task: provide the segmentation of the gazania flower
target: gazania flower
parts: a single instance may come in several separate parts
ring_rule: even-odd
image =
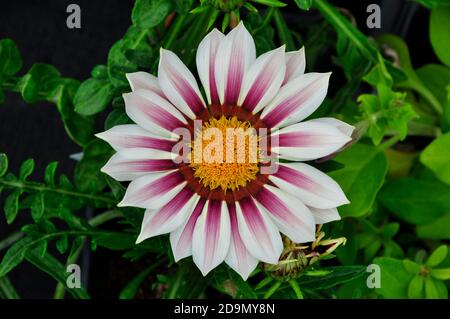
[[[127,74],[132,92],[123,95],[127,114],[137,124],[117,126],[97,136],[108,142],[117,152],[101,170],[119,181],[131,181],[120,205],[146,208],[138,243],[153,236],[169,233],[175,261],[190,256],[204,275],[224,261],[246,280],[259,261],[276,264],[284,248],[280,232],[296,243],[312,242],[315,238],[315,225],[329,222],[340,218],[336,208],[349,202],[338,184],[325,174],[310,165],[300,162],[324,157],[337,151],[350,141],[353,127],[330,117],[301,122],[317,109],[326,95],[330,73],[304,73],[305,63],[304,50],[286,53],[284,46],[256,57],[254,40],[241,22],[237,27],[225,35],[215,29],[206,36],[199,45],[196,61],[198,74],[204,90],[205,100],[194,76],[173,52],[161,48],[158,77],[142,72]],[[252,162],[249,155],[242,161],[220,162],[202,161],[180,162],[180,142],[188,146],[190,159],[209,149],[207,137],[197,134],[195,125],[200,120],[202,124],[200,128],[212,128],[222,132],[228,129],[267,129],[265,135],[257,132],[257,155]],[[232,142],[231,157],[239,156],[239,151],[250,149],[250,143],[239,144]],[[276,168],[270,173],[264,172],[264,156],[270,153]],[[195,137],[187,140],[180,134],[185,130]],[[263,148],[262,139],[270,137],[270,142]],[[199,141],[203,142],[199,149],[192,145]],[[219,142],[229,145],[228,137]]]

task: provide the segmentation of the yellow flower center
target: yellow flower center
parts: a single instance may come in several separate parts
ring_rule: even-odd
[[[248,121],[239,121],[236,116],[228,118],[222,115],[220,119],[211,118],[208,122],[203,123],[201,130],[198,130],[191,146],[190,165],[194,172],[194,176],[206,187],[213,189],[220,187],[223,191],[234,190],[245,186],[251,181],[255,180],[259,170],[259,160],[258,137],[256,131]]]

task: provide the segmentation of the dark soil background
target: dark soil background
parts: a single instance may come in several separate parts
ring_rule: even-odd
[[[21,52],[24,63],[22,72],[26,72],[34,62],[44,62],[54,65],[64,76],[82,80],[89,77],[91,69],[96,65],[105,63],[109,49],[125,32],[131,23],[130,17],[134,0],[40,0],[16,0],[3,3],[0,13],[0,38],[12,38],[17,44]],[[41,179],[46,164],[57,159],[60,164],[58,172],[71,176],[75,162],[68,156],[80,151],[79,147],[67,137],[55,106],[48,103],[25,104],[18,94],[7,93],[5,104],[0,106],[0,152],[6,152],[9,158],[11,170],[16,173],[21,162],[28,158],[34,158],[36,163],[36,172],[31,178]],[[436,60],[430,46],[428,38],[428,11],[411,1],[401,0],[389,0],[379,1],[371,0],[345,1],[331,1],[350,10],[355,17],[358,25],[365,33],[374,35],[380,32],[391,32],[403,36],[407,41],[412,53],[413,66],[417,67]],[[141,269],[137,265],[127,267],[127,263],[120,261],[120,254],[101,250],[92,255],[84,257],[84,262],[90,264],[90,292],[92,297],[107,298],[116,298],[124,284],[123,278],[130,279]],[[51,298],[55,285],[54,280],[25,262],[13,271],[9,276],[23,298]],[[366,8],[369,3],[378,3],[382,5],[382,30],[370,30],[365,27],[367,15]],[[81,29],[67,29],[66,24],[66,7],[73,2],[81,7]],[[3,216],[0,216],[0,239],[29,222],[27,214],[21,214],[13,225],[7,226]],[[4,203],[0,198],[0,208]],[[116,267],[122,271],[115,271]]]

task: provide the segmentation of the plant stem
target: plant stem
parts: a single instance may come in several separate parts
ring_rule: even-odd
[[[0,277],[0,294],[3,298],[8,299],[20,299],[20,297],[10,281],[9,280],[7,276],[2,276],[4,277]]]
[[[180,268],[179,267],[174,281],[171,287],[167,297],[169,299],[175,299],[177,296],[177,291],[181,283],[183,276],[183,270]]]
[[[24,233],[20,231],[18,231],[13,233],[4,239],[0,241],[0,251],[8,247],[20,239],[24,236]]]
[[[382,151],[383,151],[391,147],[397,143],[400,139],[400,137],[398,134],[391,137],[386,141],[378,146],[378,149]]]
[[[110,210],[102,213],[90,219],[88,222],[91,226],[96,227],[102,224],[115,218],[121,217],[124,215],[120,211],[116,210]],[[83,241],[76,251],[67,258],[66,265],[73,264],[77,262],[79,257],[82,252],[86,242],[86,237],[82,237]],[[66,287],[60,282],[58,282],[54,294],[53,299],[64,299],[66,290]]]
[[[265,299],[269,299],[278,289],[281,285],[281,283],[282,282],[278,281],[274,283],[269,290],[265,293],[263,298]]]
[[[286,50],[288,51],[295,50],[295,44],[289,29],[285,22],[283,17],[279,10],[275,10],[274,15],[274,19],[280,41],[282,44],[286,44]]]
[[[180,32],[185,21],[187,17],[187,15],[178,15],[175,20],[175,21],[169,31],[165,41],[164,42],[163,47],[166,49],[171,49]]]
[[[304,299],[303,293],[302,292],[297,282],[293,279],[289,281],[289,283],[296,295],[297,299]]]
[[[113,198],[105,196],[89,194],[80,192],[67,190],[63,189],[53,188],[39,184],[35,183],[24,183],[20,181],[9,181],[0,178],[0,185],[2,184],[7,187],[24,189],[27,190],[31,190],[43,192],[52,192],[70,196],[79,197],[87,199],[100,201],[112,204],[115,204],[115,200]]]
[[[253,36],[263,29],[269,24],[276,9],[273,7],[271,7],[265,12],[264,17],[262,22],[253,32]]]
[[[113,219],[123,217],[123,213],[118,210],[108,210],[90,219],[88,222],[91,226],[96,227],[104,223]]]

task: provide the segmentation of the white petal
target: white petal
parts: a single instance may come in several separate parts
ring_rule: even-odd
[[[313,167],[304,163],[283,163],[279,165],[277,172],[268,178],[281,189],[299,198],[302,202],[308,206],[324,209],[337,207],[349,203],[341,188],[334,180],[324,173]]]
[[[272,136],[272,140],[273,144],[272,151],[278,154],[283,158],[291,160],[311,160],[324,157],[337,151],[352,139],[333,126],[316,122],[307,121],[301,123],[295,124],[282,129],[276,132]]]
[[[205,206],[202,213],[198,218],[194,229],[192,249],[193,260],[204,276],[221,263],[227,255],[230,243],[230,221],[227,206],[224,201],[208,201]]]
[[[118,206],[131,206],[152,209],[156,209],[165,205],[183,189],[186,184],[184,177],[176,170],[172,170],[167,172],[151,173],[131,181],[127,189],[124,197]]]
[[[199,196],[189,190],[185,189],[165,205],[157,210],[146,210],[144,220],[142,224],[141,231],[136,242],[137,244],[148,238],[168,233],[176,229],[186,222],[189,215],[192,211],[199,199]]]
[[[145,90],[138,90],[131,93],[123,94],[123,96],[125,103],[126,112],[133,121],[150,132],[161,135],[168,138],[174,138],[173,130],[185,126],[186,120],[178,110],[166,100],[153,92]]]
[[[299,122],[307,117],[317,109],[325,98],[327,92],[329,79],[331,73],[308,73],[299,76],[280,88],[279,92],[267,107],[263,111],[261,117],[269,127],[274,128],[284,127],[290,124]]]
[[[119,181],[128,181],[147,174],[151,172],[157,172],[170,170],[175,168],[174,160],[177,156],[176,154],[147,148],[131,148],[122,150],[113,155],[106,164],[102,167],[101,171]]]
[[[282,47],[265,53],[258,57],[245,75],[244,80],[243,87],[239,97],[238,104],[250,111],[257,113],[277,94],[284,78],[286,68],[285,57],[285,46],[283,45]]]
[[[286,52],[286,71],[284,80],[283,85],[296,78],[299,76],[304,74],[305,69],[306,65],[305,56],[305,51],[303,46],[300,50],[296,51]]]
[[[189,70],[179,58],[176,54],[168,50],[161,49],[160,54],[160,58],[158,72],[158,78],[159,84],[166,97],[182,112],[187,116],[192,119],[204,109],[205,105],[195,78]]]
[[[170,139],[165,138],[160,135],[152,133],[135,124],[126,124],[112,127],[112,128],[104,132],[96,134],[97,137],[109,143],[116,151],[129,148],[148,148],[166,151],[172,150],[174,142],[178,140],[178,136],[174,136]]]
[[[238,221],[239,233],[246,247],[253,256],[262,261],[267,263],[276,264],[283,249],[282,241],[278,229],[269,218],[266,213],[258,209],[252,198],[248,197],[236,202],[236,210]]]
[[[208,104],[219,104],[218,94],[217,89],[215,75],[215,61],[217,50],[221,41],[225,36],[215,28],[200,42],[197,52],[196,58],[196,62],[198,73],[207,97]]]
[[[308,208],[297,198],[275,187],[266,184],[263,189],[256,196],[257,205],[260,210],[268,213],[275,223],[280,231],[286,235],[293,241],[297,243],[302,243],[314,241],[315,237],[315,222],[313,216]]]
[[[254,42],[252,37],[241,21],[238,26],[228,33],[225,38],[221,40],[215,61],[215,69],[216,83],[221,104],[226,103],[232,105],[236,104],[243,84],[244,78],[246,72],[256,59],[256,51]]]
[[[158,80],[155,76],[151,74],[146,72],[139,71],[132,73],[127,73],[126,76],[132,90],[135,91],[141,89],[148,90],[153,92],[164,98],[164,94],[159,86]]]
[[[317,224],[323,224],[341,219],[341,218],[338,212],[337,208],[321,209],[316,208],[312,207],[308,207],[312,213],[314,217],[316,225]]]
[[[318,118],[310,120],[310,122],[314,122],[327,124],[335,127],[339,130],[344,134],[350,137],[351,137],[355,127],[346,123],[335,118],[329,117],[324,117],[322,118]]]
[[[238,225],[237,217],[235,207],[234,205],[230,205],[229,208],[231,231],[231,238],[229,250],[225,261],[228,265],[238,273],[239,273],[243,280],[247,280],[248,277],[257,266],[258,264],[258,260],[252,256],[245,246],[244,242],[240,235]]]
[[[192,253],[192,244],[194,229],[198,218],[202,212],[205,205],[206,199],[200,198],[192,211],[189,216],[183,224],[179,227],[170,233],[170,241],[174,258],[176,262],[191,255]]]

